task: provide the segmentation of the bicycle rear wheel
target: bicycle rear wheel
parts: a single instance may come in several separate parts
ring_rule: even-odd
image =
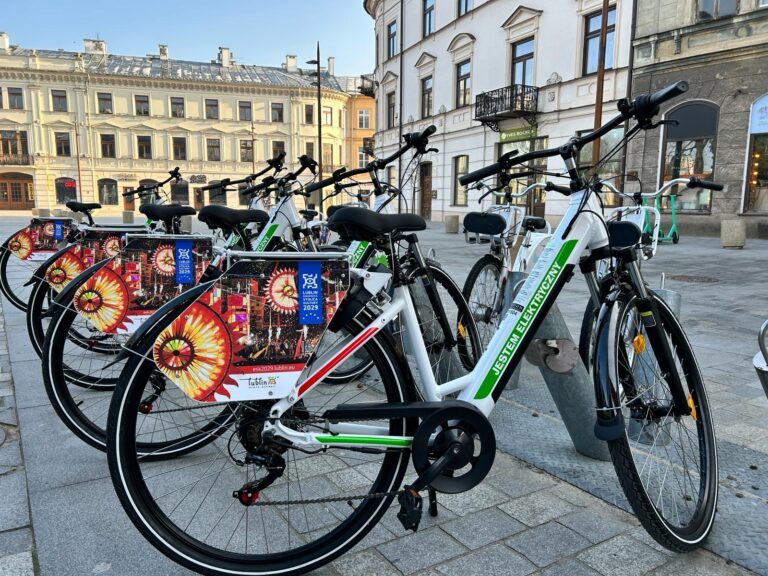
[[[140,532],[163,553],[188,568],[210,574],[264,575],[305,573],[327,563],[350,548],[374,527],[393,499],[392,495],[358,499],[356,495],[385,494],[399,489],[409,461],[409,448],[360,452],[342,448],[309,454],[286,447],[276,451],[285,469],[274,482],[260,490],[257,503],[245,507],[232,493],[265,476],[267,470],[244,456],[270,444],[259,434],[272,401],[230,404],[237,415],[225,433],[219,434],[207,447],[185,457],[151,464],[136,454],[142,434],[138,417],[152,375],[157,373],[153,362],[141,357],[151,353],[148,345],[129,360],[114,394],[110,409],[108,455],[111,476],[121,503]],[[286,417],[292,419],[291,427],[318,428],[313,422],[328,408],[342,402],[402,402],[413,398],[388,335],[380,333],[366,344],[366,353],[374,365],[361,381],[344,385],[314,387]],[[407,420],[401,418],[369,423],[387,427],[391,434],[403,434],[412,429]]]
[[[703,381],[691,347],[677,319],[665,303],[653,294],[661,316],[657,318],[669,343],[675,366],[691,411],[688,416],[674,416],[670,384],[660,368],[633,295],[622,295],[616,304],[617,323],[607,342],[608,350],[598,353],[615,359],[614,365],[609,367],[620,386],[619,394],[626,431],[620,438],[609,442],[609,448],[620,483],[638,518],[650,535],[662,545],[673,551],[687,551],[701,546],[711,530],[715,514],[718,489],[718,469],[713,421]],[[597,373],[600,365],[596,360],[592,369]]]
[[[0,290],[12,305],[22,311],[27,311],[27,303],[31,290],[31,286],[25,285],[40,264],[40,262],[34,262],[24,261],[14,256],[12,252],[6,248],[0,248]]]
[[[485,350],[490,340],[497,330],[499,321],[498,313],[494,312],[494,305],[499,289],[499,280],[501,273],[501,261],[496,257],[490,254],[486,254],[475,263],[468,274],[463,290],[463,295],[467,302],[478,328],[481,350]]]

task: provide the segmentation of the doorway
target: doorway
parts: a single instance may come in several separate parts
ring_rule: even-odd
[[[28,210],[35,207],[34,196],[33,178],[29,175],[20,173],[6,173],[0,175],[0,210]]]

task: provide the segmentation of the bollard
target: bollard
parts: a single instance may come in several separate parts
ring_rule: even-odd
[[[132,211],[127,211],[127,210],[122,212],[122,222],[126,224],[130,224],[134,223],[134,212]]]
[[[180,229],[184,232],[191,233],[192,229],[192,216],[182,216],[180,220]]]
[[[458,234],[459,230],[459,215],[445,215],[445,233],[452,234]]]

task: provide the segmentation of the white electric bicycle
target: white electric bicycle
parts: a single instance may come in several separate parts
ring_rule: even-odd
[[[134,346],[110,407],[108,455],[112,479],[121,502],[136,527],[158,549],[187,568],[210,574],[299,574],[318,568],[350,549],[374,527],[396,497],[401,507],[398,516],[405,529],[417,529],[421,513],[421,491],[428,487],[447,493],[464,492],[479,484],[491,469],[496,451],[495,433],[488,418],[546,313],[578,265],[602,303],[597,325],[593,366],[597,413],[596,435],[607,441],[624,491],[643,526],[662,546],[679,551],[700,547],[712,529],[717,499],[718,473],[713,422],[704,385],[689,342],[671,310],[647,288],[638,268],[635,247],[642,232],[630,222],[605,223],[593,182],[582,179],[574,162],[581,148],[633,117],[637,122],[626,138],[651,127],[660,104],[688,90],[684,81],[655,93],[619,103],[620,115],[589,135],[574,138],[560,148],[502,156],[497,163],[462,177],[465,185],[539,158],[562,156],[572,185],[554,188],[570,197],[569,208],[472,372],[438,386],[432,374],[407,281],[395,260],[393,270],[380,265],[348,270],[350,284],[336,314],[349,334],[323,354],[312,354],[293,380],[274,373],[274,384],[232,388],[199,407],[217,412],[228,405],[237,420],[232,429],[190,456],[154,464],[136,452],[142,434],[139,408],[167,340],[156,336]],[[356,208],[340,209],[329,222],[332,229],[390,251],[394,237],[424,229],[426,223],[414,215],[382,215]],[[333,367],[363,348],[374,364],[366,379],[344,386],[320,386]],[[398,317],[406,326],[421,381],[419,388],[385,328]],[[595,261],[615,257],[618,280],[606,296],[598,296]],[[344,277],[345,256],[297,254],[296,260],[336,261],[335,279]],[[643,319],[629,334],[623,325],[634,314]],[[402,484],[410,461],[417,476]],[[276,256],[264,253],[262,263]]]

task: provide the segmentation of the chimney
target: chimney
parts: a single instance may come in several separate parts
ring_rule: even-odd
[[[106,54],[107,52],[106,42],[102,40],[96,39],[84,39],[84,43],[85,53],[90,54]]]
[[[166,45],[160,44],[159,47],[159,56],[160,60],[162,60],[166,61],[169,59],[168,52],[168,46]]]
[[[297,72],[297,55],[286,55],[286,58],[284,67],[287,72]]]
[[[327,71],[328,75],[332,76],[336,75],[334,70],[335,66],[335,57],[331,56],[327,58]]]
[[[3,51],[8,52],[10,47],[8,34],[4,32],[0,32],[0,51]]]
[[[229,48],[223,47],[219,47],[218,59],[218,63],[223,67],[227,68],[231,66],[233,62],[233,55]]]

